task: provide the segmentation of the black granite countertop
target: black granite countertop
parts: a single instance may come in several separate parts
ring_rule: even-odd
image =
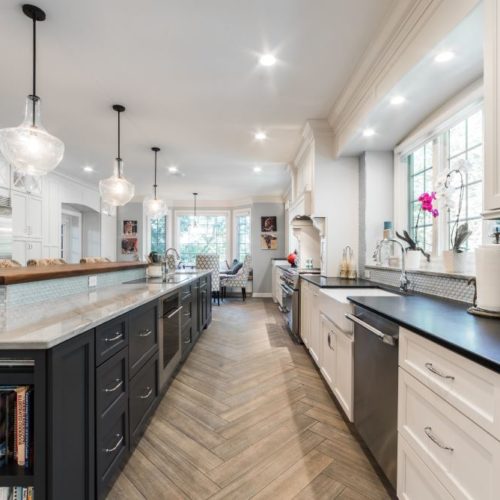
[[[309,282],[321,288],[380,288],[377,284],[371,281],[363,279],[348,279],[336,277],[325,277],[318,275],[300,275],[300,278]]]
[[[467,313],[467,304],[419,295],[409,295],[396,297],[350,297],[349,299],[353,304],[361,306],[396,322],[400,325],[464,356],[488,368],[500,373],[500,320],[478,317]]]

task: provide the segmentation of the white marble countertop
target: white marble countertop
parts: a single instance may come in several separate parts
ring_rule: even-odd
[[[13,308],[7,311],[0,325],[0,349],[47,349],[89,330],[118,316],[186,285],[208,273],[204,271],[189,274],[187,279],[179,283],[140,283],[115,285],[110,287],[101,288],[87,293],[81,293],[51,301],[29,305],[19,306],[23,313]]]

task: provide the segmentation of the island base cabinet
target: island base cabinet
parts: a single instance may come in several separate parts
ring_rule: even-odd
[[[50,350],[48,356],[48,426],[49,432],[47,441],[48,473],[48,498],[52,500],[86,500],[95,498],[95,405],[94,401],[95,383],[94,332],[92,331],[80,335]]]
[[[425,464],[412,449],[408,444],[404,438],[400,435],[398,439],[398,465],[397,488],[397,495],[400,500],[453,500],[453,498]]]

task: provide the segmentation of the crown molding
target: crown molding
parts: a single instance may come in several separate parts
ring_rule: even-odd
[[[348,140],[358,129],[369,112],[391,88],[435,46],[478,4],[480,0],[398,0],[392,7],[385,22],[362,57],[350,79],[332,108],[328,120],[334,134],[334,155],[339,156]]]
[[[293,168],[296,168],[299,163],[311,144],[320,137],[329,137],[333,138],[333,131],[327,119],[318,119],[314,120],[312,119],[307,121],[302,130],[301,137],[302,135],[302,140],[293,161]]]

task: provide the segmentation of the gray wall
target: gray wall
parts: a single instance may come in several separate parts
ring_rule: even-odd
[[[286,256],[285,241],[285,230],[284,203],[254,203],[252,206],[252,249],[253,271],[253,293],[259,294],[272,292],[272,285],[271,276],[272,270],[271,263],[271,259]],[[261,229],[261,216],[277,216],[278,236],[278,250],[262,250],[260,241]]]
[[[139,240],[138,243],[138,256],[140,260],[144,260],[144,247],[145,243],[144,239],[145,235],[143,212],[143,207],[142,203],[129,203],[122,207],[118,207],[117,212],[117,261],[131,261],[136,260],[136,256],[132,255],[122,255],[121,250],[121,243],[123,231],[123,220],[137,220],[138,224],[138,231],[137,236]]]

